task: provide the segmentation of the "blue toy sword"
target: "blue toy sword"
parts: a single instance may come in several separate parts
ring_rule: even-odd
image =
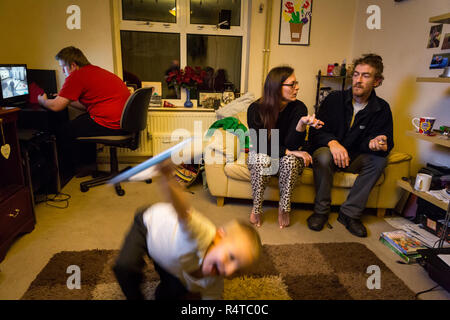
[[[187,139],[164,151],[155,156],[128,170],[120,174],[109,180],[108,184],[116,184],[128,180],[133,176],[157,164],[162,162],[167,159],[170,158],[173,152],[179,151],[192,141],[192,138],[187,138]]]

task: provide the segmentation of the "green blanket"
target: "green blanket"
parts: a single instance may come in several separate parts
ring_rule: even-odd
[[[238,136],[239,141],[241,150],[245,150],[246,153],[248,153],[249,147],[249,136],[245,134],[249,129],[236,118],[234,117],[227,117],[217,121],[212,124],[208,130],[206,134],[206,138],[211,137],[216,129],[222,128],[228,132]]]

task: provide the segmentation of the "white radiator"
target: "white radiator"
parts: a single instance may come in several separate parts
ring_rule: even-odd
[[[215,112],[195,111],[152,111],[148,112],[148,121],[147,128],[141,132],[139,148],[134,151],[126,148],[118,148],[118,156],[136,157],[141,156],[149,157],[157,154],[167,149],[182,140],[171,141],[172,133],[176,130],[183,135],[192,135],[195,133],[202,135],[208,130],[212,123],[216,121],[216,117]],[[109,151],[106,146],[99,154],[99,157],[109,157]]]
[[[202,132],[207,131],[210,126],[216,119],[215,112],[189,112],[181,111],[177,112],[165,111],[153,111],[149,113],[148,126],[151,133],[170,133],[177,129],[185,129],[193,133],[194,131],[194,123],[197,122],[196,126],[202,126]]]

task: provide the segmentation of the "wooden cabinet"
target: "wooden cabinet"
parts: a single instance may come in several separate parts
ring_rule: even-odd
[[[0,145],[7,144],[10,146],[10,153],[8,158],[0,154],[0,262],[4,259],[6,253],[16,237],[20,234],[30,232],[34,229],[35,221],[35,217],[32,209],[31,196],[29,189],[25,184],[16,124],[20,108],[0,108]]]

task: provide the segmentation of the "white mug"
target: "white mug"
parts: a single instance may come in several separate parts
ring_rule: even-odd
[[[422,191],[424,192],[429,191],[432,179],[432,176],[427,174],[419,173],[418,173],[416,177],[414,189],[418,191]]]

